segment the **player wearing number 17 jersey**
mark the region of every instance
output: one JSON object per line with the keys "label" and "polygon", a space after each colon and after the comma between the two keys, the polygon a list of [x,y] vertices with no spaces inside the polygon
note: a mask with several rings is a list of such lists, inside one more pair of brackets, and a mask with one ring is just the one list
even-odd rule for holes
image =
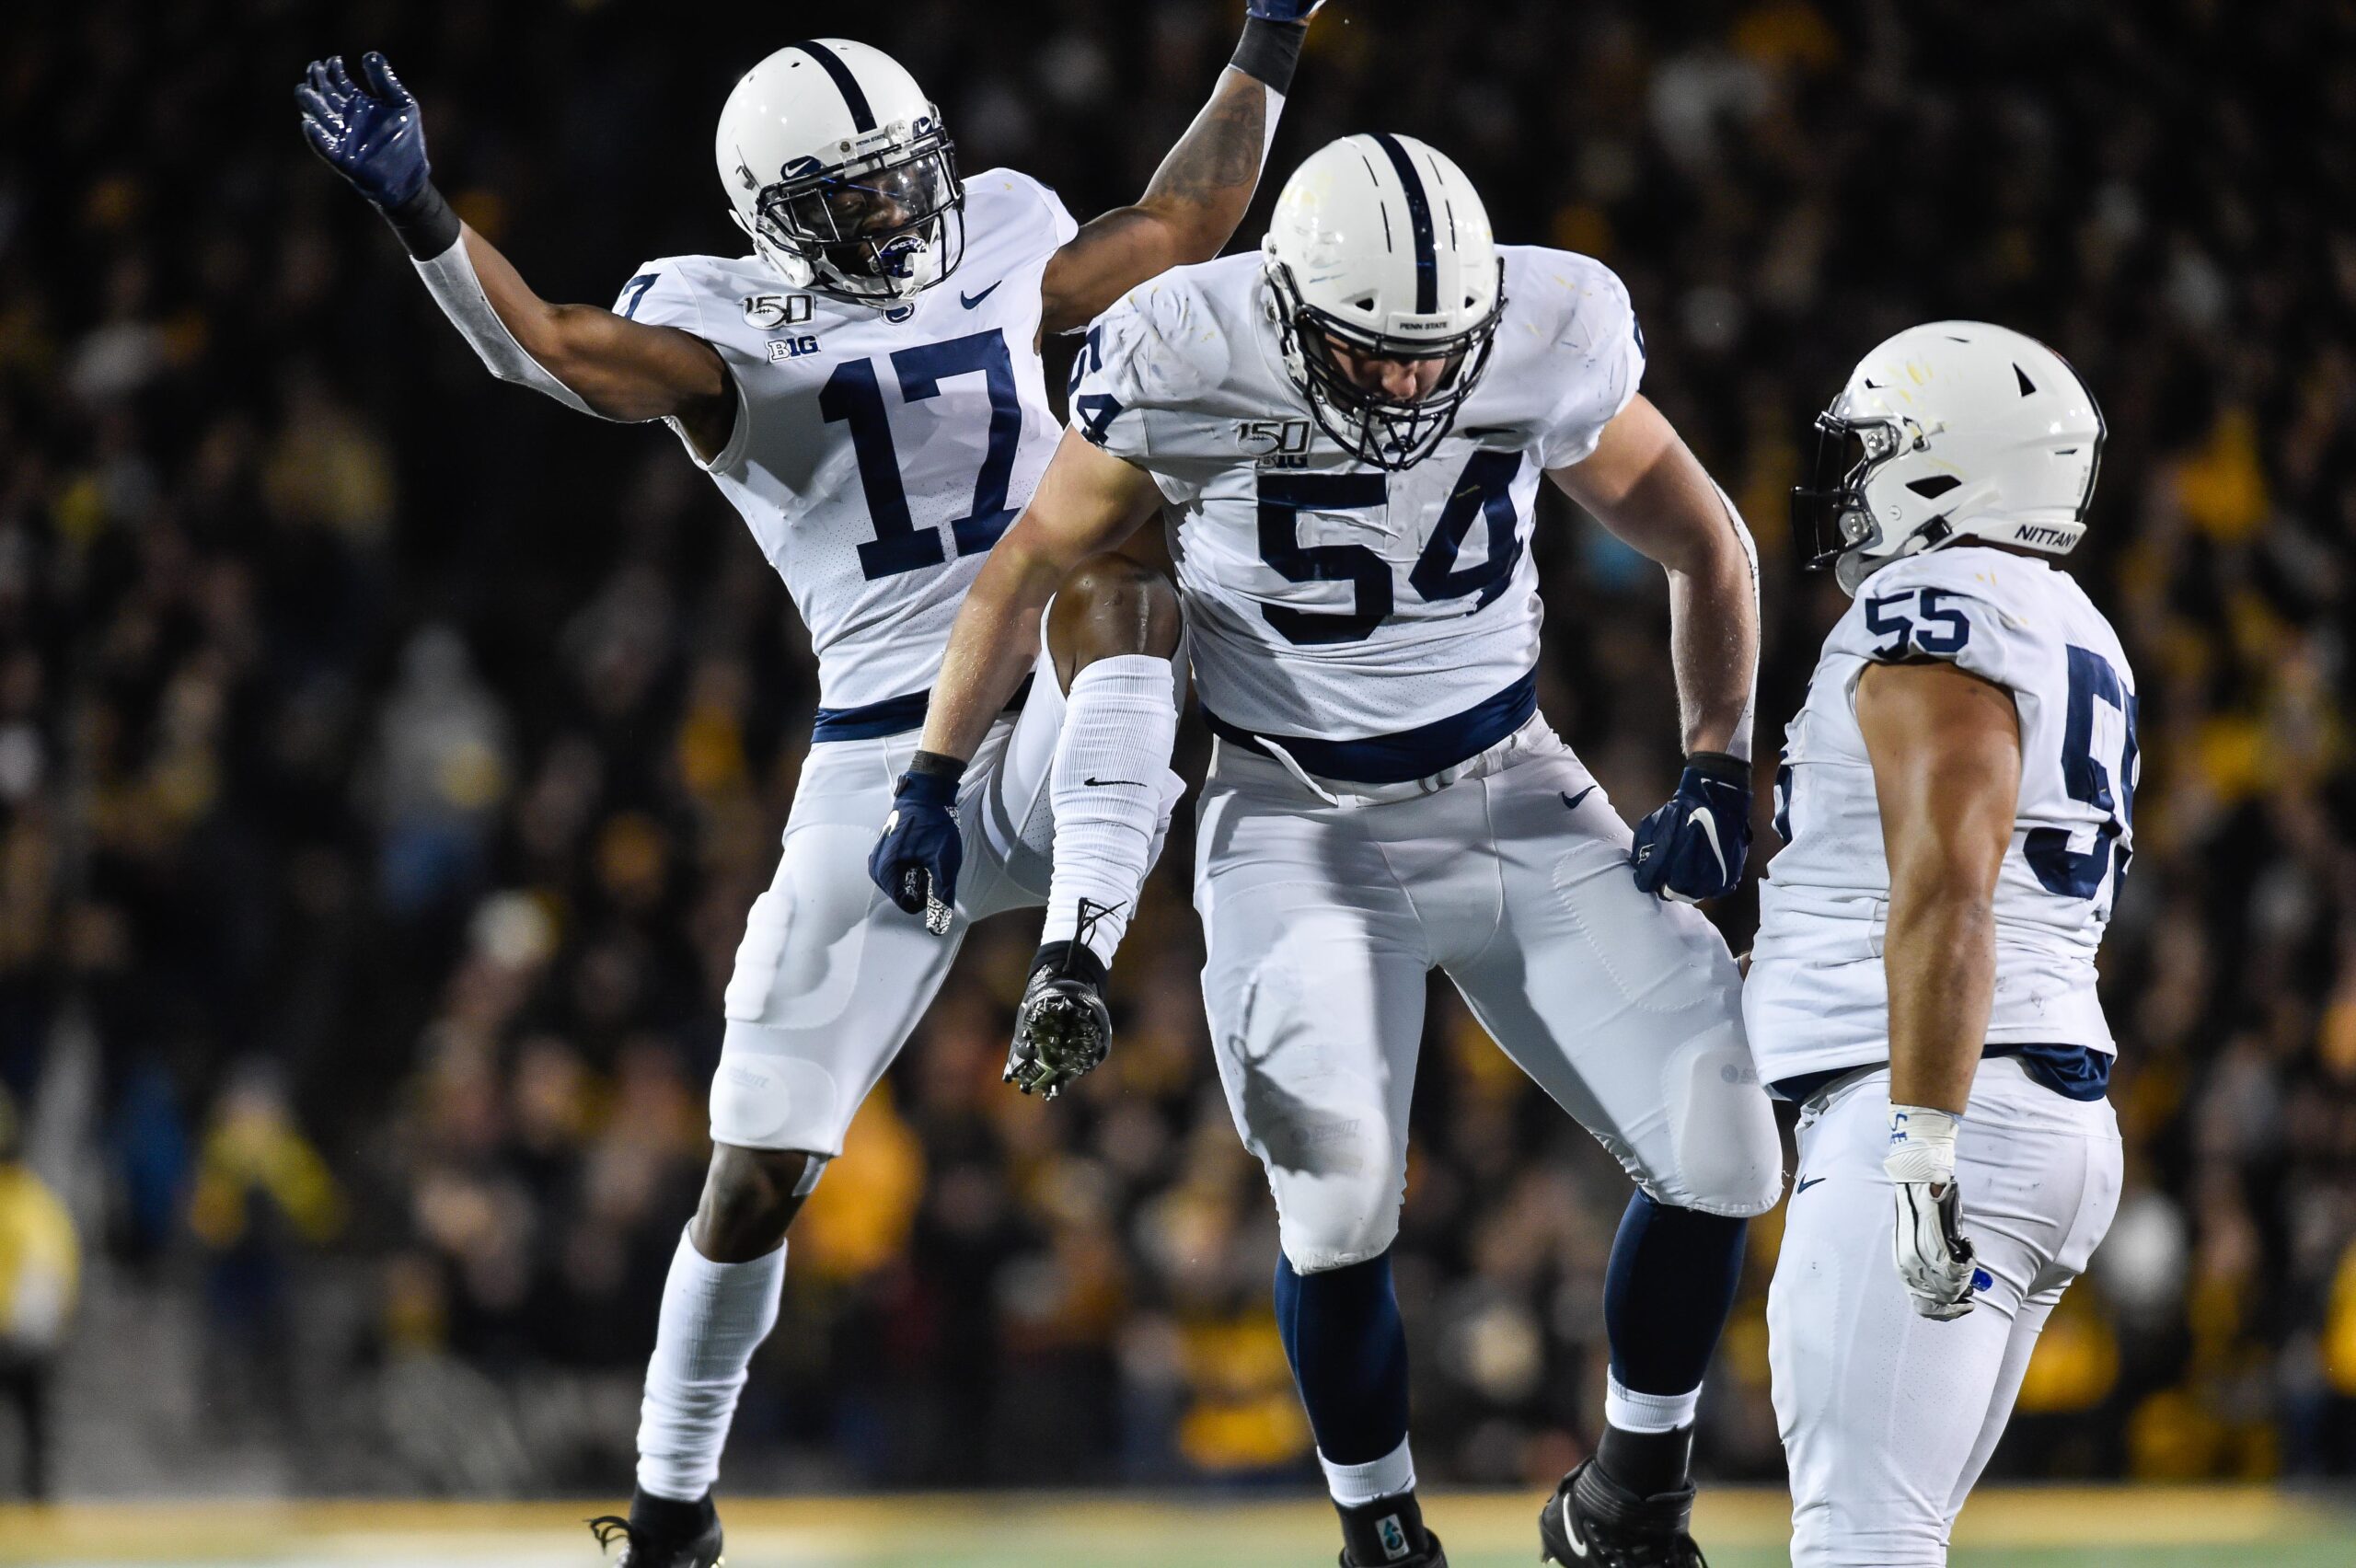
{"label": "player wearing number 17 jersey", "polygon": [[[1445,1560],[1415,1500],[1405,1343],[1389,1267],[1405,1179],[1408,1120],[1429,972],[1444,970],[1510,1056],[1617,1157],[1638,1185],[1615,1246],[1604,1306],[1613,1357],[1603,1446],[1546,1507],[1546,1549],[1614,1568],[1693,1563],[1686,1458],[1699,1386],[1732,1297],[1745,1222],[1780,1194],[1777,1135],[1742,1038],[1736,966],[1710,923],[1686,902],[1732,889],[1749,840],[1748,725],[1756,643],[1755,584],[1746,533],[1721,493],[1637,387],[1644,353],[1627,293],[1601,264],[1558,249],[1494,244],[1480,197],[1455,164],[1412,138],[1372,133],[1330,144],[1288,179],[1263,252],[1177,270],[1136,290],[1092,328],[1073,388],[1073,432],[961,611],[925,730],[928,747],[964,755],[1026,662],[1017,628],[1069,566],[1161,513],[1172,536],[1202,705],[1218,742],[1202,801],[1195,894],[1208,946],[1204,985],[1217,1060],[1240,1133],[1265,1167],[1279,1216],[1277,1315],[1343,1528],[1345,1568],[1438,1568]],[[1542,477],[1668,569],[1688,762],[1677,796],[1634,836],[1536,708],[1542,608],[1528,544]]]}
{"label": "player wearing number 17 jersey", "polygon": [[[1037,347],[1042,334],[1075,329],[1138,281],[1218,252],[1248,204],[1316,0],[1249,0],[1243,39],[1207,105],[1136,203],[1079,226],[1045,186],[1003,168],[961,178],[941,113],[907,71],[877,49],[837,39],[780,48],[742,77],[721,113],[716,167],[753,255],[667,257],[639,267],[610,311],[543,302],[483,236],[461,225],[430,181],[418,105],[379,55],[315,63],[298,92],[311,144],[387,215],[436,301],[492,372],[604,419],[665,420],[744,517],[809,628],[819,658],[820,706],[772,887],[752,907],[723,1004],[728,1024],[710,1102],[715,1152],[701,1206],[671,1264],[640,1429],[639,1488],[628,1519],[599,1521],[632,1568],[711,1568],[722,1549],[710,1488],[749,1361],[777,1316],[787,1229],[860,1106],[939,988],[968,922],[1002,909],[1047,905],[1042,982],[1102,1015],[1103,974],[1179,790],[1167,763],[1175,714],[1179,613],[1165,580],[1115,556],[1079,564],[1047,614],[1023,627],[1040,678],[993,713],[985,742],[953,763],[914,744],[950,624],[982,561],[1028,497],[1056,443]],[[941,875],[877,892],[863,864],[886,807],[933,855]]]}
{"label": "player wearing number 17 jersey", "polygon": [[2134,676],[2108,620],[2056,562],[2083,535],[2105,430],[2092,397],[2062,358],[2017,331],[1946,321],[1908,329],[1868,353],[1819,423],[1818,472],[1795,496],[1795,532],[1856,601],[1831,631],[1784,744],[1775,824],[1788,841],[1761,886],[1761,918],[1744,999],[1760,1072],[1799,1106],[1798,1171],[1769,1304],[1773,1389],[1793,1481],[1795,1567],[1942,1565],[1955,1517],[2002,1434],[2042,1324],[2108,1229],[2119,1198],[2122,1151],[2105,1089],[2115,1047],[2096,997],[2096,955],[2129,854],[2136,762]]}

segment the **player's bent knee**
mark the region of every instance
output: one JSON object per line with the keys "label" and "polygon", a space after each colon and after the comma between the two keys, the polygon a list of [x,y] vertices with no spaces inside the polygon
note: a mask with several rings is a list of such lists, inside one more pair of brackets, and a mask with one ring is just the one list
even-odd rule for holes
{"label": "player's bent knee", "polygon": [[722,1143],[716,1144],[693,1227],[693,1243],[706,1258],[718,1262],[747,1262],[774,1251],[828,1163],[828,1157],[803,1151],[745,1148]]}
{"label": "player's bent knee", "polygon": [[1704,1149],[1695,1151],[1677,1172],[1639,1181],[1647,1194],[1663,1205],[1732,1218],[1752,1218],[1771,1211],[1783,1196],[1784,1176],[1779,1157],[1744,1157],[1743,1151]]}
{"label": "player's bent knee", "polygon": [[1738,1040],[1719,1042],[1711,1048],[1688,1053],[1669,1074],[1666,1082],[1672,1156],[1669,1169],[1634,1172],[1649,1194],[1664,1204],[1731,1217],[1750,1217],[1769,1211],[1781,1198],[1784,1184],[1783,1150],[1771,1103]]}
{"label": "player's bent knee", "polygon": [[839,1150],[842,1135],[858,1105],[829,1066],[797,1053],[809,1048],[789,1032],[732,1016],[727,1027],[722,1063],[713,1078],[709,1098],[710,1131],[714,1143],[756,1149],[810,1149],[830,1154]]}
{"label": "player's bent knee", "polygon": [[1289,1206],[1279,1201],[1279,1236],[1281,1249],[1295,1271],[1304,1275],[1345,1268],[1385,1254],[1395,1242],[1399,1227],[1399,1205],[1395,1193],[1388,1201],[1346,1212],[1313,1203]]}
{"label": "player's bent knee", "polygon": [[1184,619],[1174,584],[1159,570],[1116,554],[1105,553],[1089,558],[1074,568],[1058,589],[1048,617],[1047,639],[1060,681],[1067,686],[1078,671],[1102,659],[1138,653],[1168,659],[1177,651]]}

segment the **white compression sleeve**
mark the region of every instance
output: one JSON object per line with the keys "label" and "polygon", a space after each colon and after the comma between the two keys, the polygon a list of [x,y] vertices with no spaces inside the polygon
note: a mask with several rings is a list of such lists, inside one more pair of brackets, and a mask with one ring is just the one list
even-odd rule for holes
{"label": "white compression sleeve", "polygon": [[[1108,965],[1133,914],[1159,838],[1178,720],[1172,662],[1155,654],[1126,654],[1099,660],[1082,668],[1073,679],[1051,772],[1050,791],[1055,818],[1053,869],[1043,941],[1081,940]],[[1083,930],[1080,917],[1083,901],[1092,917]]]}
{"label": "white compression sleeve", "polygon": [[458,240],[432,259],[411,259],[428,291],[491,372],[498,378],[534,388],[583,413],[596,413],[585,401],[531,356],[508,329],[490,302],[474,268],[462,233]]}
{"label": "white compression sleeve", "polygon": [[1265,98],[1262,169],[1264,174],[1267,165],[1267,159],[1278,129],[1278,123],[1286,100],[1286,93],[1263,82]]}
{"label": "white compression sleeve", "polygon": [[[1734,502],[1722,488],[1714,484],[1747,562],[1754,605],[1754,620],[1759,621],[1761,615],[1760,565],[1755,542]],[[1752,739],[1758,684],[1758,660],[1755,656],[1750,694],[1726,752],[1747,765],[1752,758]],[[1760,641],[1763,650],[1764,628],[1762,623],[1759,625]]]}
{"label": "white compression sleeve", "polygon": [[683,1233],[667,1278],[644,1393],[639,1435],[638,1482],[642,1492],[684,1503],[700,1500],[717,1479],[721,1454],[755,1352],[777,1321],[787,1248],[747,1262],[729,1264],[707,1261]]}

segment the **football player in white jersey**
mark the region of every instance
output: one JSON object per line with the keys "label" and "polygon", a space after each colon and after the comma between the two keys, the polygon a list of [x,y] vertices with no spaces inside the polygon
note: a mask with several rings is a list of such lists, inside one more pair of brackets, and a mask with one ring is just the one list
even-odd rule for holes
{"label": "football player in white jersey", "polygon": [[[1249,0],[1242,40],[1203,110],[1134,204],[1077,226],[1052,190],[1010,169],[961,177],[941,114],[907,72],[878,49],[842,40],[803,40],[774,52],[741,78],[721,113],[716,167],[754,255],[666,257],[640,266],[611,310],[545,303],[481,235],[462,225],[431,182],[419,108],[380,54],[314,63],[298,95],[310,144],[387,216],[435,299],[491,372],[607,420],[665,420],[743,515],[809,628],[820,663],[820,705],[772,889],[754,905],[725,998],[726,1037],[710,1102],[715,1151],[700,1209],[676,1251],[650,1366],[630,1518],[599,1522],[634,1568],[710,1568],[722,1539],[710,1492],[749,1360],[778,1314],[787,1228],[858,1109],[939,988],[968,921],[1002,909],[1047,905],[1040,960],[1069,1007],[1102,1017],[1103,977],[1179,790],[1166,764],[1176,717],[1177,600],[1159,573],[1112,556],[1080,564],[1029,633],[1044,678],[1002,701],[984,741],[953,766],[914,744],[945,638],[963,594],[1049,462],[1056,432],[1037,350],[1041,334],[1076,329],[1138,281],[1218,251],[1249,203],[1316,0]],[[896,797],[905,830],[954,858],[961,817],[973,862],[964,882],[879,898],[864,872],[876,821]]]}
{"label": "football player in white jersey", "polygon": [[[1135,290],[1092,327],[1073,388],[1072,426],[1031,504],[983,570],[957,621],[924,732],[928,749],[969,755],[1030,662],[1025,629],[1067,571],[1160,513],[1171,534],[1202,707],[1218,739],[1201,808],[1195,894],[1208,942],[1204,987],[1218,1062],[1240,1133],[1266,1168],[1280,1217],[1276,1310],[1354,1568],[1435,1568],[1445,1561],[1415,1501],[1405,1344],[1389,1268],[1406,1172],[1408,1116],[1429,971],[1445,970],[1505,1052],[1618,1158],[1638,1185],[1615,1244],[1604,1304],[1612,1353],[1604,1445],[1549,1501],[1541,1525],[1552,1556],[1612,1564],[1693,1564],[1687,1464],[1697,1392],[1733,1294],[1746,1218],[1773,1205],[1783,1183],[1776,1131],[1742,1035],[1735,963],[1693,901],[1736,886],[1749,840],[1748,733],[1757,639],[1755,562],[1736,512],[1638,387],[1644,351],[1626,292],[1603,265],[1563,250],[1495,244],[1480,197],[1453,162],[1407,136],[1347,136],[1311,156],[1286,184],[1263,252],[1179,269]],[[1675,799],[1632,833],[1535,707],[1542,607],[1528,542],[1542,475],[1668,570],[1687,765]]]}
{"label": "football player in white jersey", "polygon": [[1794,1491],[1793,1561],[1799,1567],[1941,1565],[1956,1516],[2002,1434],[2042,1323],[2108,1228],[2120,1193],[2121,1144],[2105,1090],[2115,1047],[2096,996],[2096,953],[2131,849],[2131,799],[2137,771],[2135,680],[2110,624],[2057,563],[2083,536],[2105,432],[2094,398],[2058,354],[2015,331],[1977,322],[1911,328],[1868,352],[1825,415],[1812,483],[1795,491],[1795,535],[1856,601],[1833,628],[1786,737],[1774,820],[1786,843],[1761,886],[1761,918],[1744,994],[1750,1037],[1762,1077],[1800,1107],[1798,1170],[1769,1305],[1773,1390]]}

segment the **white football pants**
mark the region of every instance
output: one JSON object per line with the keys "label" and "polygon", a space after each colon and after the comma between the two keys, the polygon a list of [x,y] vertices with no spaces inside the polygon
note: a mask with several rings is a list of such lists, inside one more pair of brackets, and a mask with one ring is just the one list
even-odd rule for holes
{"label": "white football pants", "polygon": [[2039,1330],[2108,1229],[2119,1199],[2122,1157],[2116,1120],[2108,1101],[2073,1101],[2035,1082],[2015,1057],[1992,1056],[1981,1064],[1957,1148],[1963,1224],[1985,1276],[1970,1313],[1944,1323],[1915,1313],[1893,1262],[1894,1197],[1882,1166],[1888,1145],[1888,1069],[1839,1080],[1804,1106],[1798,1127],[1799,1164],[1768,1307],[1773,1395],[1791,1475],[1794,1568],[1932,1568],[1946,1563],[1954,1522],[2005,1427]]}
{"label": "white football pants", "polygon": [[1781,1195],[1781,1152],[1769,1100],[1756,1079],[1743,1031],[1737,970],[1722,939],[1701,912],[1638,891],[1629,866],[1630,829],[1542,717],[1438,780],[1353,796],[1344,784],[1322,795],[1278,761],[1221,741],[1201,799],[1195,893],[1208,947],[1204,984],[1218,1066],[1240,1134],[1268,1171],[1286,1255],[1301,1273],[1338,1268],[1380,1254],[1395,1238],[1405,1178],[1409,1113],[1429,971],[1443,968],[1503,1050],[1660,1202],[1732,1216],[1763,1213]]}

